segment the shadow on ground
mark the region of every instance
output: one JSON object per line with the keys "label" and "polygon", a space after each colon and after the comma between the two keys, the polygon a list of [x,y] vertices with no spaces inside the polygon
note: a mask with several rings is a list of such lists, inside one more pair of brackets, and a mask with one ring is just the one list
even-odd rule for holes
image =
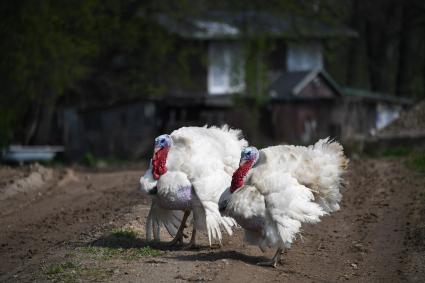
{"label": "shadow on ground", "polygon": [[88,246],[99,247],[128,249],[149,247],[163,251],[183,251],[187,253],[171,256],[170,258],[182,261],[198,261],[213,262],[223,260],[234,260],[243,262],[252,265],[256,265],[259,262],[270,260],[263,256],[252,256],[241,253],[237,251],[230,251],[222,250],[217,246],[210,247],[206,245],[198,246],[196,248],[186,249],[184,245],[168,246],[166,242],[147,241],[144,239],[129,237],[122,237],[111,234],[101,236],[101,237],[89,243]]}
{"label": "shadow on ground", "polygon": [[271,259],[261,256],[252,256],[248,255],[235,251],[219,251],[215,252],[211,251],[212,252],[204,252],[196,253],[188,255],[181,255],[170,257],[182,261],[200,261],[213,262],[226,259],[227,260],[234,260],[241,261],[247,264],[253,265],[257,265],[258,262],[263,262]]}
{"label": "shadow on ground", "polygon": [[194,247],[195,248],[185,249],[187,245],[177,245],[169,246],[167,242],[149,241],[135,237],[127,237],[117,236],[113,234],[109,234],[100,237],[97,239],[87,244],[87,246],[101,247],[114,248],[121,248],[126,249],[139,248],[150,247],[158,250],[167,251],[179,251],[183,250],[187,251],[191,251],[208,250],[216,249],[219,247],[211,247],[203,245]]}

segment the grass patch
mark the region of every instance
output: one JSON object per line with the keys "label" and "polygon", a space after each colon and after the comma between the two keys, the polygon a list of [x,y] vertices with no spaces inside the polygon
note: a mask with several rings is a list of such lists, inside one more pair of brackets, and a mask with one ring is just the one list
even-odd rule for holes
{"label": "grass patch", "polygon": [[162,253],[159,250],[151,248],[152,247],[147,246],[145,246],[147,247],[131,249],[133,250],[131,254],[129,255],[129,259],[134,259],[146,257],[153,257],[158,256]]}
{"label": "grass patch", "polygon": [[386,148],[382,151],[381,155],[384,157],[403,157],[407,156],[411,153],[411,149],[410,149],[406,147],[393,147],[391,148]]}
{"label": "grass patch", "polygon": [[126,249],[124,248],[102,247],[98,247],[91,246],[82,248],[82,251],[95,257],[99,259],[106,260],[114,259],[118,258],[119,259],[134,260],[146,257],[151,257],[160,256],[161,252],[148,246],[141,248],[130,248]]}
{"label": "grass patch", "polygon": [[425,149],[414,149],[406,147],[400,146],[398,147],[390,147],[381,149],[373,152],[369,152],[368,155],[371,157],[378,158],[382,157],[387,158],[405,158],[405,163],[409,169],[425,173]]}
{"label": "grass patch", "polygon": [[408,147],[402,146],[394,146],[392,147],[376,148],[372,150],[370,149],[365,152],[366,156],[377,158],[385,157],[388,158],[400,158],[408,156],[412,153],[412,149]]}
{"label": "grass patch", "polygon": [[93,168],[102,168],[107,167],[113,165],[117,165],[125,163],[127,160],[114,157],[97,157],[92,154],[93,153],[88,152],[83,156],[82,161],[82,163],[87,166]]}
{"label": "grass patch", "polygon": [[135,231],[128,229],[118,229],[113,231],[112,231],[111,235],[118,238],[124,238],[129,240],[133,240],[137,238],[137,234]]}
{"label": "grass patch", "polygon": [[45,266],[42,267],[43,272],[47,275],[50,276],[63,273],[68,270],[77,268],[77,267],[74,263],[70,262],[66,262],[66,263],[52,265],[47,267]]}
{"label": "grass patch", "polygon": [[421,151],[412,153],[408,161],[407,162],[408,167],[412,169],[420,172],[425,173],[425,150]]}
{"label": "grass patch", "polygon": [[95,167],[97,163],[97,159],[95,158],[93,154],[89,153],[86,153],[83,157],[83,163],[86,165],[90,167]]}
{"label": "grass patch", "polygon": [[124,253],[125,250],[122,248],[101,247],[95,247],[91,246],[89,247],[85,247],[83,248],[83,252],[90,254],[98,258],[105,260],[111,259]]}
{"label": "grass patch", "polygon": [[95,267],[84,267],[80,265],[77,265],[72,262],[66,262],[64,263],[51,265],[49,266],[43,266],[42,269],[43,273],[47,276],[48,279],[54,282],[73,282],[92,281],[101,282],[105,280],[111,276],[112,271],[106,269]]}

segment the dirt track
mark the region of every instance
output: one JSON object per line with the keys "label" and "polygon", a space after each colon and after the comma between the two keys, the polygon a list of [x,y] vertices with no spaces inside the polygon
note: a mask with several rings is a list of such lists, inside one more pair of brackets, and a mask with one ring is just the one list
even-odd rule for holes
{"label": "dirt track", "polygon": [[[96,172],[84,170],[34,168],[14,169],[0,166],[0,281],[14,282],[51,281],[178,282],[190,281],[235,282],[334,282],[338,281],[383,282],[396,282],[400,281],[423,282],[425,278],[425,176],[407,169],[400,159],[363,159],[352,162],[348,176],[349,184],[344,196],[341,210],[323,219],[322,223],[304,227],[303,235],[290,250],[286,251],[279,267],[275,269],[256,266],[257,262],[273,255],[274,251],[262,254],[258,248],[244,245],[242,231],[225,239],[223,248],[207,247],[205,235],[199,235],[198,240],[202,245],[199,250],[189,251],[178,249],[169,250],[164,244],[152,246],[160,251],[160,256],[127,257],[129,252],[146,245],[143,228],[149,202],[141,197],[136,189],[143,168],[136,168],[131,171]],[[124,227],[138,231],[137,239],[111,239],[110,231]],[[108,257],[91,254],[88,245],[114,252]],[[42,178],[38,186],[25,186],[31,178]],[[60,265],[64,269],[53,272],[48,267]]]}

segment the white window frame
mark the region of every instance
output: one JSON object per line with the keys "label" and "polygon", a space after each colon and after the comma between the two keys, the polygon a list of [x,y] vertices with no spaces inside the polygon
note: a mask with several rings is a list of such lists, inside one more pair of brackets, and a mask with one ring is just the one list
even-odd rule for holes
{"label": "white window frame", "polygon": [[212,42],[209,44],[208,57],[208,94],[213,95],[239,93],[245,91],[245,78],[244,61],[242,49],[242,45],[237,42]]}

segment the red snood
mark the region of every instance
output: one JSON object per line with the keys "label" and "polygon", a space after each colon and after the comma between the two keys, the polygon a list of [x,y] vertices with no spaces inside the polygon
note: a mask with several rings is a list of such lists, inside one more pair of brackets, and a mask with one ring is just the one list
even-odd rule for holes
{"label": "red snood", "polygon": [[156,181],[157,180],[159,179],[161,175],[165,174],[167,171],[166,163],[167,157],[169,150],[169,148],[163,148],[154,153],[154,155],[152,161],[152,171],[153,177]]}
{"label": "red snood", "polygon": [[249,160],[247,161],[241,165],[239,167],[234,173],[232,177],[232,180],[230,190],[231,193],[235,192],[238,189],[244,185],[244,179],[248,172],[251,168],[254,162],[254,160]]}

